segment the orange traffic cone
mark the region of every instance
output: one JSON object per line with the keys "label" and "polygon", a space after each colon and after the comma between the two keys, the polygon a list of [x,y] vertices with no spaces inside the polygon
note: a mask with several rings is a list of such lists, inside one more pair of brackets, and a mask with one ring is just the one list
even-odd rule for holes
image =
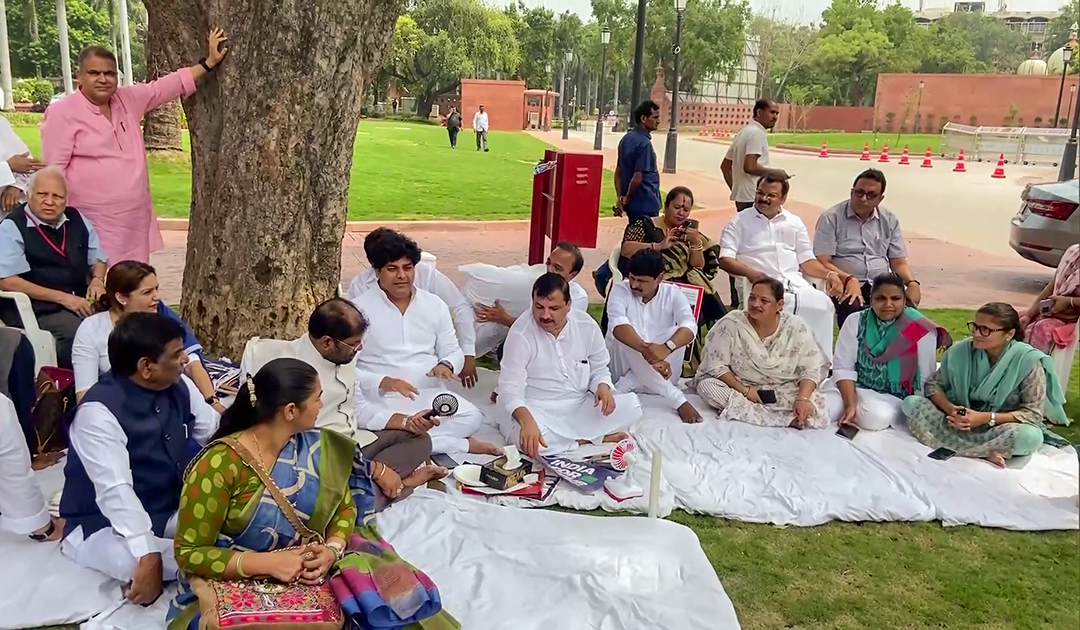
{"label": "orange traffic cone", "polygon": [[1004,171],[1004,165],[1005,163],[1003,153],[999,155],[999,159],[996,168],[992,173],[991,177],[995,179],[1003,179],[1007,177]]}
{"label": "orange traffic cone", "polygon": [[889,163],[888,147],[887,143],[885,143],[882,151],[879,157],[878,162],[883,163]]}
{"label": "orange traffic cone", "polygon": [[910,165],[909,156],[909,152],[908,147],[906,144],[903,150],[902,155],[898,163],[900,165]]}
{"label": "orange traffic cone", "polygon": [[720,137],[720,131],[718,128],[713,130],[713,137]]}
{"label": "orange traffic cone", "polygon": [[827,144],[827,140],[824,141],[819,154],[819,158],[827,158],[829,157]]}
{"label": "orange traffic cone", "polygon": [[921,168],[932,168],[932,159],[931,161],[932,155],[931,149],[928,145],[925,155],[924,159],[921,165]]}
{"label": "orange traffic cone", "polygon": [[870,161],[869,147],[869,143],[864,144],[864,149],[860,158],[860,161]]}
{"label": "orange traffic cone", "polygon": [[963,173],[966,172],[964,153],[962,149],[961,149],[955,166],[953,172]]}

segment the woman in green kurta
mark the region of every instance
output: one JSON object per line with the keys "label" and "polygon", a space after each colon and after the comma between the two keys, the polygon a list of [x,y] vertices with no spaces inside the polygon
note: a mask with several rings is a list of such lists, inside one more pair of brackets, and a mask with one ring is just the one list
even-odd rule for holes
{"label": "woman in green kurta", "polygon": [[[272,360],[241,388],[213,440],[188,467],[180,502],[175,547],[182,578],[168,614],[169,630],[196,630],[200,623],[199,601],[191,586],[191,578],[213,581],[269,580],[287,584],[323,585],[331,576],[332,570],[351,566],[349,553],[358,542],[357,533],[365,539],[381,542],[373,528],[358,526],[374,513],[373,481],[383,473],[382,464],[366,461],[353,441],[334,432],[313,430],[321,407],[321,386],[315,369],[302,361],[286,358]],[[299,515],[303,528],[317,534],[315,542],[305,540],[305,532],[296,530],[254,468],[259,466]],[[237,597],[229,601],[227,613],[249,619],[263,614],[256,598]],[[427,620],[400,627],[453,628],[457,624],[443,612]],[[327,602],[296,602],[291,615],[312,615],[309,621],[321,621],[315,615]],[[387,563],[408,566],[394,555]]]}
{"label": "woman in green kurta", "polygon": [[902,404],[912,435],[931,448],[945,447],[962,456],[986,459],[998,467],[1004,467],[1008,458],[1033,454],[1044,442],[1056,446],[1066,445],[1067,441],[1046,429],[1044,419],[1060,424],[1069,424],[1063,409],[1064,396],[1052,362],[1046,354],[1023,342],[1023,333],[1018,314],[1011,306],[1001,303],[989,303],[980,308],[969,328],[974,337],[958,342],[943,355],[940,367],[925,383],[925,396],[908,396]]}
{"label": "woman in green kurta", "polygon": [[[712,282],[719,272],[719,245],[700,233],[697,222],[689,218],[694,202],[693,194],[689,188],[679,186],[671,189],[666,196],[664,211],[660,216],[652,218],[646,217],[632,223],[625,229],[618,267],[621,273],[626,276],[630,257],[639,251],[650,249],[662,252],[665,264],[665,280],[703,288],[703,297],[700,310],[697,314],[698,331],[688,359],[684,362],[683,375],[690,378],[695,374],[707,336],[713,325],[726,314],[726,310]],[[606,332],[606,308],[603,323]]]}

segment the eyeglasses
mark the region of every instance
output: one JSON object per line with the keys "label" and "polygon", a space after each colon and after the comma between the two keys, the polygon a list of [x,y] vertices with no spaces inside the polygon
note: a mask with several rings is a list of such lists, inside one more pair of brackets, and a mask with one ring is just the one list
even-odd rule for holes
{"label": "eyeglasses", "polygon": [[973,334],[985,337],[997,332],[1003,332],[1008,329],[1002,328],[992,328],[979,325],[972,321],[967,323],[968,330]]}
{"label": "eyeglasses", "polygon": [[781,198],[781,196],[774,193],[766,193],[756,192],[756,198],[771,202]]}
{"label": "eyeglasses", "polygon": [[858,189],[852,189],[851,194],[856,198],[861,199],[865,199],[868,201],[872,201],[878,198],[878,192],[873,192],[865,191]]}
{"label": "eyeglasses", "polygon": [[354,354],[359,352],[362,348],[363,343],[362,340],[354,346],[351,345],[337,339],[332,339],[335,343],[347,349]]}

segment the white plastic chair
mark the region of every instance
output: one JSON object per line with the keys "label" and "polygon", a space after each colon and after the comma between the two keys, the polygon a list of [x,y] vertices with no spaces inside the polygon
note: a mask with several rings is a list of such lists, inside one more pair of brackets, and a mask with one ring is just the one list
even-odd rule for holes
{"label": "white plastic chair", "polygon": [[622,242],[618,242],[613,248],[609,256],[608,263],[611,274],[611,279],[606,288],[609,292],[612,286],[621,282],[623,278],[619,269],[618,264],[621,257]]}
{"label": "white plastic chair", "polygon": [[432,266],[436,266],[437,260],[436,256],[426,251],[421,251],[421,262],[428,262],[432,264]]}
{"label": "white plastic chair", "polygon": [[1065,348],[1054,348],[1050,354],[1051,358],[1053,359],[1056,370],[1063,389],[1068,388],[1078,344],[1080,341],[1080,320],[1077,323],[1072,342]]}
{"label": "white plastic chair", "polygon": [[40,372],[41,368],[48,366],[53,367],[57,365],[56,343],[51,333],[40,328],[36,317],[33,311],[29,297],[23,293],[7,291],[0,291],[0,299],[13,300],[22,323],[22,330],[33,346],[35,354],[35,374]]}
{"label": "white plastic chair", "polygon": [[[736,288],[738,295],[740,304],[746,304],[746,297],[749,293],[752,287],[750,280],[745,277],[737,277]],[[822,291],[825,291],[826,284],[824,279],[814,278],[804,275],[804,278],[815,288]]]}

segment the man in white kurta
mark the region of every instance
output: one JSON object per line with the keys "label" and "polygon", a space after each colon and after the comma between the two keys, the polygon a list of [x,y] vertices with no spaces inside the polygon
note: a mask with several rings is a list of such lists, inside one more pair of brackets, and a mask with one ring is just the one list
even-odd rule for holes
{"label": "man in white kurta", "polygon": [[12,533],[56,540],[62,535],[62,524],[49,516],[42,492],[35,479],[31,467],[31,458],[13,402],[0,392],[0,526]]}
{"label": "man in white kurta", "polygon": [[[473,309],[461,292],[451,280],[437,269],[435,263],[422,259],[416,264],[414,278],[415,286],[439,297],[449,308],[453,319],[456,336],[465,356],[464,366],[459,378],[466,387],[474,387],[476,380],[476,367],[475,363],[476,349],[475,315]],[[347,293],[348,300],[355,302],[363,293],[378,287],[375,269],[370,267],[356,275],[350,284]],[[369,252],[378,240],[384,238],[407,238],[406,236],[389,228],[381,227],[374,230],[367,235],[364,242],[365,253]],[[370,253],[368,259],[370,264]]]}
{"label": "man in white kurta", "polygon": [[[356,307],[369,319],[371,330],[356,358],[357,384],[366,402],[379,405],[394,413],[411,415],[431,408],[434,397],[450,392],[448,388],[462,370],[464,359],[447,305],[436,296],[415,286],[415,266],[420,260],[420,249],[410,239],[382,239],[376,243],[370,259],[378,280],[377,288],[363,293],[355,302]],[[477,407],[455,393],[459,406],[457,413],[439,418],[439,424],[430,430],[433,452],[451,454],[466,453],[497,453],[495,446],[471,438],[483,422],[483,414]],[[367,429],[380,429],[386,414],[365,411],[365,417],[370,419]]]}
{"label": "man in white kurta", "polygon": [[6,118],[0,117],[0,158],[5,164],[5,171],[9,169],[13,176],[13,181],[8,181],[6,177],[0,175],[0,217],[14,209],[17,204],[27,202],[26,192],[30,176],[46,164],[34,158],[26,144],[14,131],[11,125]]}
{"label": "man in white kurta", "polygon": [[644,250],[630,258],[627,279],[613,286],[608,298],[609,331],[607,337],[607,346],[610,356],[610,370],[618,392],[656,395],[661,397],[667,406],[677,411],[684,422],[691,423],[701,422],[701,416],[678,387],[686,347],[695,340],[696,321],[687,298],[679,288],[663,281],[664,261],[660,252]]}
{"label": "man in white kurta", "polygon": [[614,394],[609,368],[609,355],[599,326],[589,315],[570,308],[568,283],[560,275],[549,273],[540,277],[534,285],[532,310],[520,317],[511,328],[507,338],[500,369],[499,390],[506,411],[498,416],[499,430],[511,444],[516,444],[531,457],[557,454],[572,449],[580,442],[616,441],[626,437],[625,431],[642,416],[640,401],[635,394]]}
{"label": "man in white kurta", "polygon": [[[752,283],[764,277],[772,277],[783,283],[787,296],[784,301],[784,312],[797,315],[806,322],[826,357],[831,360],[835,309],[829,294],[840,294],[843,290],[838,273],[826,269],[815,257],[806,225],[798,217],[783,208],[789,189],[789,179],[767,174],[758,181],[755,206],[733,217],[723,231],[720,244],[720,267],[730,275],[746,278]],[[805,277],[825,279],[829,293],[818,290]]]}

